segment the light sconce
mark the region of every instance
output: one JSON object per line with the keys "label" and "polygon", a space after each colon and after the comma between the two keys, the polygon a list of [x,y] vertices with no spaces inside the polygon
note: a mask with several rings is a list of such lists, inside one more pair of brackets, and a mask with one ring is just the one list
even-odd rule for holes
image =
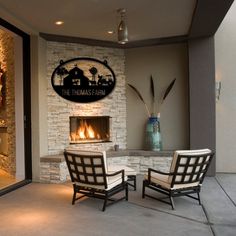
{"label": "light sconce", "polygon": [[127,43],[129,41],[128,38],[128,30],[127,25],[125,20],[126,16],[126,10],[122,8],[117,10],[118,14],[120,14],[120,22],[118,26],[118,43],[123,44]]}
{"label": "light sconce", "polygon": [[216,101],[219,101],[221,90],[221,81],[216,81],[215,84],[215,91]]}

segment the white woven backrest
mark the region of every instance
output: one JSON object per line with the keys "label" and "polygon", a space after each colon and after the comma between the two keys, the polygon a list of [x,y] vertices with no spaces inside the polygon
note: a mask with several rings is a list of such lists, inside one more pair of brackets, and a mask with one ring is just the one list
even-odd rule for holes
{"label": "white woven backrest", "polygon": [[[189,181],[190,182],[199,181],[208,166],[207,163],[211,157],[212,153],[210,149],[198,149],[196,150],[179,150],[175,151],[173,159],[171,164],[170,171],[171,173],[175,172],[177,173],[175,177],[175,182],[181,182],[185,183]],[[174,177],[170,175],[169,179],[170,183]],[[208,156],[205,158],[206,154]],[[201,173],[198,172],[200,171]]]}
{"label": "white woven backrest", "polygon": [[95,186],[95,184],[105,188],[107,187],[106,168],[107,170],[106,163],[106,154],[105,152],[83,151],[85,150],[72,151],[70,150],[65,152],[65,156],[72,182],[74,182],[91,185]]}

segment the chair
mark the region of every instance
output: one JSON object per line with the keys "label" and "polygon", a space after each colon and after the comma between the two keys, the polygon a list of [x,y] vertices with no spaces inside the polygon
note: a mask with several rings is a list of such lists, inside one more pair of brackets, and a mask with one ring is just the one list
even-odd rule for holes
{"label": "chair", "polygon": [[[146,196],[153,198],[160,201],[171,205],[173,210],[175,209],[173,197],[182,196],[186,196],[198,201],[201,206],[200,195],[201,185],[202,185],[204,178],[214,154],[211,150],[207,149],[200,149],[198,150],[183,150],[175,151],[173,159],[171,165],[169,173],[162,172],[151,168],[148,169],[148,174],[144,176],[142,194],[142,199]],[[146,187],[161,193],[167,195],[170,201],[164,200],[166,198],[157,198],[146,194],[145,189]],[[190,195],[196,193],[197,197]]]}
{"label": "chair", "polygon": [[[97,198],[104,200],[102,211],[105,211],[107,205],[124,199],[128,200],[128,187],[125,176],[124,171],[125,170],[121,170],[108,174],[106,170],[106,156],[105,152],[74,151],[66,151],[65,149],[64,154],[73,186],[74,191],[72,201],[72,205],[74,205],[75,201],[85,196]],[[116,194],[124,190],[126,195],[118,199],[112,199],[111,197]],[[83,194],[76,198],[77,193]]]}

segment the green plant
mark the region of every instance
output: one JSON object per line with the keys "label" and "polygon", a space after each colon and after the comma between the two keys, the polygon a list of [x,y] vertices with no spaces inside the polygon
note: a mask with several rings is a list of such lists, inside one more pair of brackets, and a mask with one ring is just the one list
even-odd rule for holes
{"label": "green plant", "polygon": [[[160,108],[163,103],[175,84],[176,78],[173,79],[164,92],[162,97],[160,101],[156,101],[157,99],[156,97],[155,90],[154,81],[152,75],[150,77],[150,87],[152,99],[152,112],[150,112],[150,110],[147,105],[140,92],[132,85],[128,83],[128,86],[133,89],[139,98],[143,103],[147,112],[148,116],[156,115],[160,112]],[[156,107],[157,109],[157,114],[155,114],[156,112]],[[157,106],[156,103],[156,102],[157,102]]]}

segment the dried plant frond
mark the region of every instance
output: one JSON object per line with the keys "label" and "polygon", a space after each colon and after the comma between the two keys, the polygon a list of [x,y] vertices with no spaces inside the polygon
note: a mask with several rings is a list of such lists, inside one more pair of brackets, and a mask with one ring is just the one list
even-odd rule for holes
{"label": "dried plant frond", "polygon": [[152,75],[150,77],[150,85],[152,97],[153,103],[155,100],[155,92],[154,83]]}
{"label": "dried plant frond", "polygon": [[[143,103],[147,111],[148,116],[154,115],[156,114],[157,116],[160,112],[160,109],[161,105],[164,101],[172,89],[175,83],[176,79],[176,78],[173,79],[166,89],[162,98],[160,101],[156,101],[155,90],[154,81],[152,75],[150,77],[150,87],[152,99],[152,114],[150,111],[141,94],[134,86],[128,83],[129,87],[132,88]],[[156,102],[157,104],[157,109],[156,106]],[[157,113],[157,114],[155,113],[156,111]]]}
{"label": "dried plant frond", "polygon": [[170,92],[176,80],[176,78],[172,80],[172,81],[167,88],[162,99],[162,103],[161,101],[162,104]]}
{"label": "dried plant frond", "polygon": [[155,96],[155,90],[154,81],[152,75],[150,77],[150,87],[152,98],[152,115],[155,115],[156,102],[155,99],[156,101]]}
{"label": "dried plant frond", "polygon": [[147,105],[144,100],[140,92],[132,85],[128,83],[129,86],[133,89],[140,99],[144,104],[147,111],[149,118],[150,116],[150,112],[147,106]]}

